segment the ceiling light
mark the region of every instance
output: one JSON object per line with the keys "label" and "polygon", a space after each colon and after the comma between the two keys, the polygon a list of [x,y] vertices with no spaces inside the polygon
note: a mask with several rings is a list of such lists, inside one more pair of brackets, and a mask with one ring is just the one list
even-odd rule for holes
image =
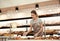
{"label": "ceiling light", "polygon": [[38,9],[39,9],[39,5],[37,4],[35,4],[35,8]]}
{"label": "ceiling light", "polygon": [[2,12],[0,9],[0,14]]}

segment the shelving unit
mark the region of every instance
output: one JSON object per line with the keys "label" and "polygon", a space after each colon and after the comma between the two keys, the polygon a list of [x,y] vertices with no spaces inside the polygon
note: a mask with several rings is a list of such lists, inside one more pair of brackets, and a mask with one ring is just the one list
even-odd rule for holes
{"label": "shelving unit", "polygon": [[[55,13],[57,14],[52,14],[44,15],[40,15],[39,18],[41,18],[52,17],[60,16],[60,13]],[[27,17],[25,18],[20,18],[12,19],[0,20],[0,22],[10,21],[19,20],[31,19],[31,17]],[[60,21],[59,23],[50,24],[46,24],[43,26],[60,26]],[[17,26],[17,28],[23,28],[21,27],[27,28],[31,26],[29,25],[20,25],[22,26]],[[10,29],[10,27],[1,27],[0,29]],[[58,32],[57,34],[59,34]],[[46,35],[48,35],[47,33]]]}
{"label": "shelving unit", "polygon": [[[57,14],[52,14],[40,15],[39,18],[43,18],[50,17],[60,16],[60,13],[55,13]],[[8,21],[19,20],[30,19],[33,17],[26,17],[24,18],[20,18],[12,19],[0,20],[0,22]]]}

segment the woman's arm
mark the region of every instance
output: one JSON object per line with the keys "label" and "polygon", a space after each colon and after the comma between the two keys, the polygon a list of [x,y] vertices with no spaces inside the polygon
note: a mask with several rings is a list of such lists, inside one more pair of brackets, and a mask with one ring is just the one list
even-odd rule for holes
{"label": "woman's arm", "polygon": [[27,33],[31,32],[32,30],[32,25],[30,23],[30,28],[28,32]]}
{"label": "woman's arm", "polygon": [[39,31],[36,33],[38,34],[43,31],[43,24],[41,22],[40,27],[41,27]]}
{"label": "woman's arm", "polygon": [[23,36],[25,36],[30,32],[32,31],[32,25],[30,25],[30,27],[29,31],[24,33]]}
{"label": "woman's arm", "polygon": [[40,23],[40,30],[34,35],[36,36],[41,32],[43,32],[43,25],[44,24]]}

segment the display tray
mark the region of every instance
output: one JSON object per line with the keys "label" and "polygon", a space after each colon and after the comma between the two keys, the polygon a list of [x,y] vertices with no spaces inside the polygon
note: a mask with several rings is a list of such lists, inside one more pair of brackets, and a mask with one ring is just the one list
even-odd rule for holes
{"label": "display tray", "polygon": [[6,40],[9,41],[60,41],[60,40]]}
{"label": "display tray", "polygon": [[54,36],[44,37],[40,37],[28,36],[21,36],[19,37],[11,37],[10,40],[60,40],[60,37]]}

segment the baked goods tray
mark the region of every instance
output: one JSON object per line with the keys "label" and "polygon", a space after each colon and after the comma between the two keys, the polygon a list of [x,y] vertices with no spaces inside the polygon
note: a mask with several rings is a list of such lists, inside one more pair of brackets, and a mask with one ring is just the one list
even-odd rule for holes
{"label": "baked goods tray", "polygon": [[9,41],[60,41],[60,40],[6,40]]}

